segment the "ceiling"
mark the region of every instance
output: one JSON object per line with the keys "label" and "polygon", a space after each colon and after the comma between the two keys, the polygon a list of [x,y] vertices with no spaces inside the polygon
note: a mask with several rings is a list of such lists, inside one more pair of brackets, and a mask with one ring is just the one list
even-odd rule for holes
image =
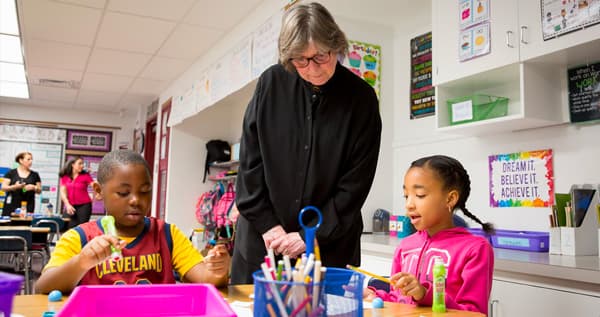
{"label": "ceiling", "polygon": [[[63,108],[112,112],[134,112],[141,106],[148,106],[176,78],[259,5],[264,0],[17,0],[17,4],[30,94],[30,99],[0,97],[0,104],[27,104],[38,107]],[[336,15],[383,24],[393,25],[401,21],[398,16],[430,5],[427,0],[424,4],[416,4],[411,1],[384,0],[373,3],[357,0],[322,0],[323,4]]]}
{"label": "ceiling", "polygon": [[98,0],[18,0],[17,4],[30,94],[30,99],[0,97],[0,103],[25,103],[33,106],[114,112],[137,110],[140,105],[149,105],[167,86],[259,4],[262,0]]}

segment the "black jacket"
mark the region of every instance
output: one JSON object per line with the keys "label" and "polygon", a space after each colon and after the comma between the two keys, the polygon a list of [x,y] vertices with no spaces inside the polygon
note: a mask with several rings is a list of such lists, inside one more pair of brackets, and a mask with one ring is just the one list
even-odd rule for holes
{"label": "black jacket", "polygon": [[259,79],[253,96],[245,113],[240,151],[240,168],[238,173],[236,202],[241,215],[238,221],[235,248],[249,263],[261,263],[266,252],[261,235],[276,225],[282,225],[286,232],[299,232],[304,235],[298,221],[299,210],[308,205],[319,207],[323,215],[323,221],[316,233],[324,266],[342,267],[347,264],[360,265],[360,237],[363,228],[361,208],[369,192],[376,169],[380,144],[381,126],[377,97],[374,91],[367,83],[338,63],[333,76],[324,86],[314,87],[296,74],[288,72],[280,65],[275,65],[266,70]]}

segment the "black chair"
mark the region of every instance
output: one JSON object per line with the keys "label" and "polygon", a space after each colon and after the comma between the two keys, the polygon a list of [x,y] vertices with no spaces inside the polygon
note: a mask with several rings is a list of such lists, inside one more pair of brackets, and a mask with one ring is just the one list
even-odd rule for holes
{"label": "black chair", "polygon": [[6,231],[0,231],[0,254],[5,255],[8,260],[8,262],[16,272],[23,272],[25,279],[24,286],[25,290],[25,294],[32,294],[31,280],[33,275],[32,266],[32,259],[33,255],[40,255],[44,259],[44,252],[32,249],[32,232],[29,230],[8,230]]}
{"label": "black chair", "polygon": [[46,227],[50,228],[50,232],[46,235],[46,239],[39,241],[34,238],[33,245],[33,249],[38,250],[43,250],[46,256],[45,256],[43,264],[45,265],[50,257],[51,253],[50,247],[55,245],[55,237],[57,242],[60,239],[61,233],[65,225],[64,221],[59,217],[40,217],[38,218],[33,218],[31,226],[34,227]]}

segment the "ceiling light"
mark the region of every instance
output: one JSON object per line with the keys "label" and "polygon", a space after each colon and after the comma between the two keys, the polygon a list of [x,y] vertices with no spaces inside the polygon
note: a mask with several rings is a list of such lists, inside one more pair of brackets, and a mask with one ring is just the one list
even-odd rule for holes
{"label": "ceiling light", "polygon": [[0,33],[14,35],[19,35],[19,29],[17,16],[16,5],[14,0],[0,0]]}
{"label": "ceiling light", "polygon": [[23,64],[23,56],[21,48],[21,45],[19,37],[10,35],[0,34],[0,61],[5,62],[18,63]]}
{"label": "ceiling light", "polygon": [[29,95],[27,83],[17,83],[5,81],[0,81],[0,96],[8,97],[21,98],[25,98],[25,99],[29,98]]}
{"label": "ceiling light", "polygon": [[16,5],[15,0],[0,0],[0,96],[14,97],[19,98],[29,98],[27,80],[25,70],[23,53],[21,43]]}
{"label": "ceiling light", "polygon": [[6,81],[20,83],[26,83],[26,79],[25,74],[24,65],[22,64],[0,62],[0,81]]}

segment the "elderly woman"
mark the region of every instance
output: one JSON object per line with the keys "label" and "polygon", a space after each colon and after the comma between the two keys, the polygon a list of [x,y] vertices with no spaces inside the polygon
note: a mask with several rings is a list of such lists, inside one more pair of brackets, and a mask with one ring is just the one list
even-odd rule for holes
{"label": "elderly woman", "polygon": [[31,169],[33,158],[31,152],[20,152],[15,158],[15,162],[19,164],[18,167],[7,172],[4,176],[2,184],[2,190],[6,192],[6,196],[4,206],[2,212],[2,216],[8,216],[15,211],[16,208],[20,208],[23,201],[27,202],[27,213],[33,213],[35,209],[35,193],[41,193],[41,180],[39,174]]}
{"label": "elderly woman", "polygon": [[[369,85],[338,62],[347,52],[348,44],[345,36],[327,10],[318,3],[294,5],[284,15],[279,40],[279,64],[272,66],[260,76],[253,96],[245,113],[240,151],[240,166],[238,174],[236,200],[239,213],[232,263],[231,284],[252,283],[252,273],[259,269],[267,248],[273,249],[278,256],[287,255],[293,258],[299,257],[305,250],[304,233],[298,221],[299,210],[308,205],[319,207],[323,215],[323,220],[316,234],[321,253],[323,265],[335,267],[360,264],[360,236],[363,228],[361,208],[368,194],[374,177],[380,144],[381,124],[376,94]],[[314,223],[315,218],[305,217],[303,222]]]}

